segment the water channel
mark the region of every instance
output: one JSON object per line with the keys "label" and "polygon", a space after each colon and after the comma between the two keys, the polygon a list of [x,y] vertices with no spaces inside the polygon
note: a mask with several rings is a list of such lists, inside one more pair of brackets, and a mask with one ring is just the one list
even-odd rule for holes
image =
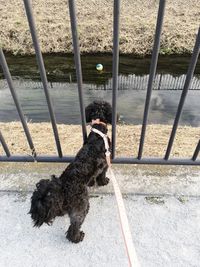
{"label": "water channel", "polygon": [[[190,57],[160,57],[158,63],[157,72],[152,95],[149,116],[149,124],[171,124],[173,121],[184,83]],[[56,117],[57,123],[74,124],[80,124],[80,117],[75,67],[72,55],[45,55],[44,58],[50,92],[52,99]],[[117,101],[117,108],[123,123],[132,124],[141,124],[142,120],[150,63],[150,58],[135,58],[131,56],[120,56],[119,73],[119,87]],[[7,62],[12,76],[17,93],[25,115],[28,121],[37,122],[49,121],[49,116],[43,89],[35,58],[34,56],[16,56],[6,55]],[[96,99],[103,99],[111,102],[112,94],[112,55],[81,56],[82,61],[83,81],[83,92],[85,105]],[[180,124],[185,125],[200,126],[200,60],[197,64],[194,77],[186,100],[181,118]],[[7,83],[0,69],[0,121],[5,122],[19,120]],[[104,67],[103,71],[99,72],[95,67],[97,63],[101,63]]]}

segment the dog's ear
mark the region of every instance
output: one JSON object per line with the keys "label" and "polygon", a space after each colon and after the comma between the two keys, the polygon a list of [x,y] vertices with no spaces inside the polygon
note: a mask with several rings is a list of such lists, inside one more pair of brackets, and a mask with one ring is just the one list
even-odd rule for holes
{"label": "dog's ear", "polygon": [[41,179],[36,185],[37,189],[41,189],[40,188],[48,186],[48,185],[50,182],[50,180],[48,179]]}

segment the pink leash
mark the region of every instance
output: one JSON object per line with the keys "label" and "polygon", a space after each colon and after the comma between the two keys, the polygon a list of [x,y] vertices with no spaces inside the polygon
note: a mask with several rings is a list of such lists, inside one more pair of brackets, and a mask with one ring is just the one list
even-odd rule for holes
{"label": "pink leash", "polygon": [[116,198],[118,209],[120,221],[121,228],[123,235],[124,240],[126,248],[126,250],[129,262],[129,266],[132,267],[140,267],[135,248],[133,244],[131,233],[125,208],[122,195],[117,181],[113,172],[110,165],[109,166],[108,173],[109,171],[110,175],[113,186]]}
{"label": "pink leash", "polygon": [[[91,132],[92,131],[98,134],[103,138],[105,146],[106,151],[105,153],[108,166],[109,166],[108,171],[110,174],[111,179],[113,186],[116,198],[117,203],[120,222],[122,232],[125,244],[130,267],[140,267],[137,256],[135,248],[133,244],[131,233],[125,208],[122,195],[119,186],[112,169],[111,168],[111,163],[110,154],[111,154],[109,150],[108,138],[106,134],[104,134],[100,131],[94,128],[91,128]],[[99,119],[95,120],[93,120],[92,123],[101,123]]]}

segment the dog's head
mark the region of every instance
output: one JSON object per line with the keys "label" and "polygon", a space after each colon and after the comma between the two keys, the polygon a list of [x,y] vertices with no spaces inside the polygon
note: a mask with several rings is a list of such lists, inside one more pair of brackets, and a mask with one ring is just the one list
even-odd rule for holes
{"label": "dog's head", "polygon": [[62,187],[60,180],[54,176],[52,176],[52,179],[43,179],[39,181],[36,185],[36,189],[33,193],[33,194],[31,198],[31,208],[29,214],[31,214],[31,217],[34,223],[34,226],[39,227],[44,223],[50,225],[52,224],[55,217],[61,215],[62,211],[63,198]]}
{"label": "dog's head", "polygon": [[88,123],[92,121],[92,120],[99,119],[103,122],[107,124],[107,123],[112,124],[112,108],[110,104],[108,102],[104,101],[94,101],[94,102],[88,105],[85,110],[86,116],[86,122]]}

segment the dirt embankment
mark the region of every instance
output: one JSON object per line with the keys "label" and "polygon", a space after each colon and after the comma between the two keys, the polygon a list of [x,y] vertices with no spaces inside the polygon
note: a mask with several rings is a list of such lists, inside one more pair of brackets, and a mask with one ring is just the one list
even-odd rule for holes
{"label": "dirt embankment", "polygon": [[[130,157],[135,157],[137,156],[141,130],[141,125],[117,125],[117,133],[116,156]],[[167,125],[148,125],[147,130],[143,155],[153,157],[163,157],[167,146],[172,127]],[[179,126],[172,151],[171,156],[176,157],[190,158],[193,154],[198,141],[200,138],[200,127]],[[35,147],[38,155],[57,155],[51,124],[49,123],[28,123]],[[0,128],[12,154],[31,154],[20,122],[4,123],[0,122]],[[58,124],[58,130],[64,156],[65,155],[75,155],[82,145],[82,140],[81,125],[70,125]],[[0,155],[5,153],[0,145]],[[109,134],[111,133],[111,129],[109,126]]]}
{"label": "dirt embankment", "polygon": [[[120,52],[126,54],[133,54],[143,56],[151,53],[159,0],[122,0],[121,5],[120,28]],[[191,53],[194,45],[195,36],[199,27],[200,7],[200,0],[167,0],[166,7],[163,31],[161,41],[161,54],[180,54]],[[113,3],[113,1],[105,0],[77,0],[78,31],[80,42],[81,53],[112,52]],[[68,1],[58,0],[32,0],[33,9],[35,17],[38,35],[43,53],[62,52],[72,53],[72,45],[68,6]],[[0,0],[0,42],[5,50],[14,53],[30,54],[33,53],[32,42],[23,5],[23,1],[19,0],[11,1]]]}

